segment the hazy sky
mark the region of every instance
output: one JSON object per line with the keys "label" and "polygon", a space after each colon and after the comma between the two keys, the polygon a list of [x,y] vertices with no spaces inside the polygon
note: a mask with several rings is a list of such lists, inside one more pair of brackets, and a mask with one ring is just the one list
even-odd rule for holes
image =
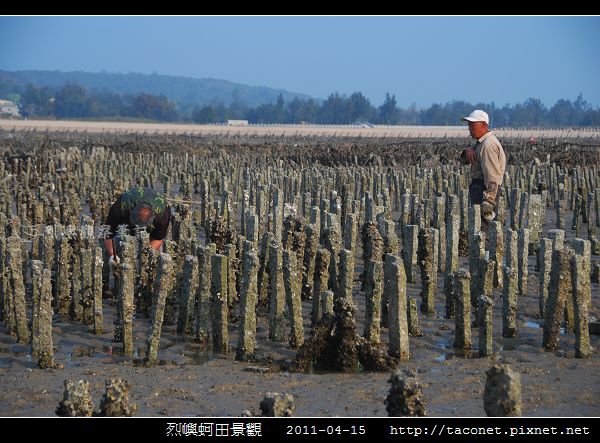
{"label": "hazy sky", "polygon": [[396,95],[399,105],[407,106],[415,102],[419,108],[460,98],[472,102],[494,102],[498,105],[519,103],[530,97],[539,98],[549,107],[559,98],[575,99],[581,91],[586,101],[600,107],[600,17],[205,17],[0,17],[0,70],[39,70],[131,72],[217,78],[250,85],[279,88],[323,98],[335,91],[346,94],[361,90],[375,105],[381,104],[387,91]]}

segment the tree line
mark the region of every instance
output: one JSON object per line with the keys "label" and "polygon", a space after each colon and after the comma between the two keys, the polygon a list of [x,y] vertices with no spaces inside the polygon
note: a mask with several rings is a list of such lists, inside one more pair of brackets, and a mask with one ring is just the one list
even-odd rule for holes
{"label": "tree line", "polygon": [[68,84],[54,91],[48,87],[42,87],[38,88],[30,84],[25,89],[24,93],[18,97],[18,104],[22,115],[26,117],[47,117],[61,119],[98,119],[102,118],[117,119],[135,119],[172,122],[180,120],[176,105],[165,96],[140,93],[136,95],[122,95],[106,90],[90,93],[83,87],[73,84]]}
{"label": "tree line", "polygon": [[474,109],[483,109],[490,115],[491,126],[498,127],[600,127],[600,109],[587,102],[581,94],[574,100],[561,99],[548,109],[539,99],[529,98],[522,103],[500,107],[493,103],[474,103],[458,100],[442,104],[436,103],[427,108],[419,109],[414,104],[406,108],[399,107],[395,96],[388,93],[380,106],[375,106],[360,91],[348,95],[333,93],[324,101],[295,98],[286,102],[281,94],[274,103],[250,107],[234,96],[230,104],[216,103],[194,106],[191,112],[184,113],[178,110],[178,105],[165,96],[142,93],[135,95],[114,93],[108,90],[90,91],[76,84],[67,84],[55,90],[48,87],[36,87],[29,84],[21,94],[12,94],[12,98],[16,100],[24,116],[64,119],[137,119],[168,122],[223,123],[230,119],[247,120],[251,123],[278,124],[354,124],[359,123],[398,125],[458,125],[461,117],[467,115]]}

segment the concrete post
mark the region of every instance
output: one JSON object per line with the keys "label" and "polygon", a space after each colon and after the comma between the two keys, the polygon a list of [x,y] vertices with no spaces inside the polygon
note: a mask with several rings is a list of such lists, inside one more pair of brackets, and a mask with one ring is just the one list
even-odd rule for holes
{"label": "concrete post", "polygon": [[194,316],[194,308],[196,299],[196,295],[199,283],[198,273],[199,265],[197,256],[186,255],[183,268],[179,306],[177,329],[176,331],[178,335],[185,335],[191,328],[191,321]]}
{"label": "concrete post", "polygon": [[558,348],[560,326],[562,322],[564,314],[566,299],[570,294],[572,290],[571,273],[571,259],[573,252],[569,249],[563,250],[554,250],[552,253],[552,264],[551,268],[548,298],[546,305],[542,346],[547,350],[554,350]]}
{"label": "concrete post", "polygon": [[365,324],[364,337],[369,341],[373,343],[380,343],[381,308],[383,287],[383,261],[369,260],[366,264],[365,269],[366,273],[365,278],[365,297],[366,301],[365,312]]}
{"label": "concrete post", "polygon": [[453,284],[455,299],[455,337],[453,347],[465,350],[471,349],[472,344],[471,335],[471,320],[470,322],[471,308],[470,281],[470,273],[465,268],[459,268],[454,274]]}
{"label": "concrete post", "polygon": [[329,275],[328,270],[330,258],[330,252],[325,249],[318,249],[316,255],[314,275],[313,282],[314,282],[312,310],[311,315],[312,325],[316,324],[323,316],[321,297],[324,291],[327,291]]}
{"label": "concrete post", "polygon": [[270,289],[269,320],[269,338],[273,341],[280,342],[285,341],[285,334],[284,330],[285,320],[284,316],[285,302],[285,296],[283,283],[282,264],[282,256],[281,249],[278,243],[273,242],[269,246]]}
{"label": "concrete post", "polygon": [[152,321],[147,341],[147,348],[145,365],[152,366],[156,365],[157,359],[157,354],[160,342],[165,306],[168,293],[171,291],[173,284],[173,262],[169,254],[161,253],[158,264],[158,271],[154,288],[156,296],[154,298],[156,302],[153,308],[152,317]]}
{"label": "concrete post", "polygon": [[256,315],[255,311],[258,300],[257,279],[257,273],[259,265],[259,260],[256,254],[252,252],[246,252],[243,257],[243,267],[240,297],[240,308],[241,316],[236,354],[236,360],[241,361],[247,361],[253,359],[256,347]]}
{"label": "concrete post", "polygon": [[479,302],[478,309],[480,318],[479,327],[479,357],[488,357],[493,355],[493,332],[492,313],[493,299],[482,294],[477,301]]}
{"label": "concrete post", "polygon": [[296,267],[297,269],[296,256],[293,251],[283,250],[283,279],[286,297],[291,323],[291,335],[290,344],[293,349],[297,349],[301,347],[304,342],[304,334],[302,316],[302,307],[301,302]]}
{"label": "concrete post", "polygon": [[503,330],[502,336],[506,338],[514,338],[517,333],[517,327],[516,323],[517,313],[517,305],[518,289],[516,272],[508,267],[504,267],[504,277],[502,299],[502,308]]}
{"label": "concrete post", "polygon": [[406,280],[403,265],[398,257],[387,253],[384,257],[384,292],[389,292],[389,331],[389,339],[388,352],[390,356],[403,360],[407,360],[409,356],[407,309]]}
{"label": "concrete post", "polygon": [[227,305],[228,295],[228,259],[226,255],[216,254],[211,256],[211,293],[212,315],[213,347],[214,352],[221,353],[227,353],[229,346],[228,319],[228,309]]}

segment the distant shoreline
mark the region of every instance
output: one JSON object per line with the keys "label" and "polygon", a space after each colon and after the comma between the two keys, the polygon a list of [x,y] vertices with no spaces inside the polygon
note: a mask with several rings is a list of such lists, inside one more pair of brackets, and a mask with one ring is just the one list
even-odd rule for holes
{"label": "distant shoreline", "polygon": [[[147,123],[103,121],[47,120],[0,120],[0,130],[13,131],[86,132],[95,133],[136,133],[159,134],[233,135],[280,136],[318,136],[337,137],[396,138],[468,138],[467,126],[388,126],[360,127],[356,125],[258,125],[240,126],[163,123]],[[570,138],[600,139],[600,128],[573,129],[569,128],[550,129],[512,128],[492,129],[499,137],[535,139],[548,138]]]}

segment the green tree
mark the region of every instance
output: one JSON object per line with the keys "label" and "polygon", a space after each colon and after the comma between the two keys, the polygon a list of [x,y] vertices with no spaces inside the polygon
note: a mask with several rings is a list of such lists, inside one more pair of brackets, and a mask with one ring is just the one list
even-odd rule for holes
{"label": "green tree", "polygon": [[336,92],[328,97],[322,105],[319,114],[319,119],[320,123],[331,124],[341,124],[350,122],[347,114],[346,99],[337,92]]}
{"label": "green tree", "polygon": [[25,89],[24,93],[22,96],[22,108],[25,114],[25,115],[36,116],[50,116],[54,115],[54,99],[52,91],[47,87],[37,88],[31,84],[28,84]]}
{"label": "green tree", "polygon": [[246,119],[246,115],[248,110],[247,106],[245,105],[243,101],[241,92],[238,87],[233,89],[232,94],[232,101],[230,105],[228,114],[230,119]]}
{"label": "green tree", "polygon": [[93,94],[89,97],[89,117],[117,117],[124,114],[123,103],[121,96],[118,94],[113,93],[107,90],[103,90],[103,91]]}
{"label": "green tree", "polygon": [[272,123],[285,123],[287,120],[285,102],[282,94],[279,94],[276,101],[273,111],[274,113]]}
{"label": "green tree", "polygon": [[493,112],[490,115],[491,120],[490,124],[492,124],[494,128],[504,127],[508,127],[511,125],[512,117],[512,113],[513,109],[507,103],[501,108],[495,108]]}
{"label": "green tree", "polygon": [[134,117],[163,121],[174,121],[178,119],[178,114],[174,104],[168,100],[166,96],[162,95],[156,96],[142,93],[134,96],[131,106],[130,115]]}
{"label": "green tree", "polygon": [[291,123],[299,123],[306,122],[313,123],[317,121],[317,116],[319,109],[318,104],[312,99],[306,100],[302,100],[296,97],[288,104],[287,108],[288,122]]}
{"label": "green tree", "polygon": [[546,119],[546,109],[541,100],[534,98],[529,98],[522,104],[515,105],[513,112],[512,125],[522,127],[537,127],[542,126]]}
{"label": "green tree", "polygon": [[55,98],[55,114],[57,118],[74,118],[89,117],[89,102],[86,91],[83,87],[73,84],[67,84],[57,91]]}
{"label": "green tree", "polygon": [[564,127],[573,125],[573,119],[575,116],[575,109],[573,105],[570,100],[560,99],[552,106],[548,112],[548,122],[550,126]]}
{"label": "green tree", "polygon": [[398,108],[395,95],[390,96],[389,92],[387,92],[383,104],[379,107],[378,112],[378,122],[389,125],[398,124],[400,117],[400,112]]}
{"label": "green tree", "polygon": [[421,117],[421,112],[417,108],[416,103],[413,102],[408,109],[399,109],[399,119],[398,123],[408,125],[416,125],[420,123]]}
{"label": "green tree", "polygon": [[449,120],[446,112],[441,104],[434,103],[432,106],[425,110],[421,114],[421,119],[420,124],[425,125],[447,125]]}
{"label": "green tree", "polygon": [[349,123],[362,122],[368,122],[374,119],[376,112],[368,99],[360,92],[355,92],[351,94],[348,103],[348,114],[345,121]]}
{"label": "green tree", "polygon": [[206,105],[201,107],[195,106],[192,112],[192,120],[197,123],[219,123],[219,118],[217,110],[211,105]]}

